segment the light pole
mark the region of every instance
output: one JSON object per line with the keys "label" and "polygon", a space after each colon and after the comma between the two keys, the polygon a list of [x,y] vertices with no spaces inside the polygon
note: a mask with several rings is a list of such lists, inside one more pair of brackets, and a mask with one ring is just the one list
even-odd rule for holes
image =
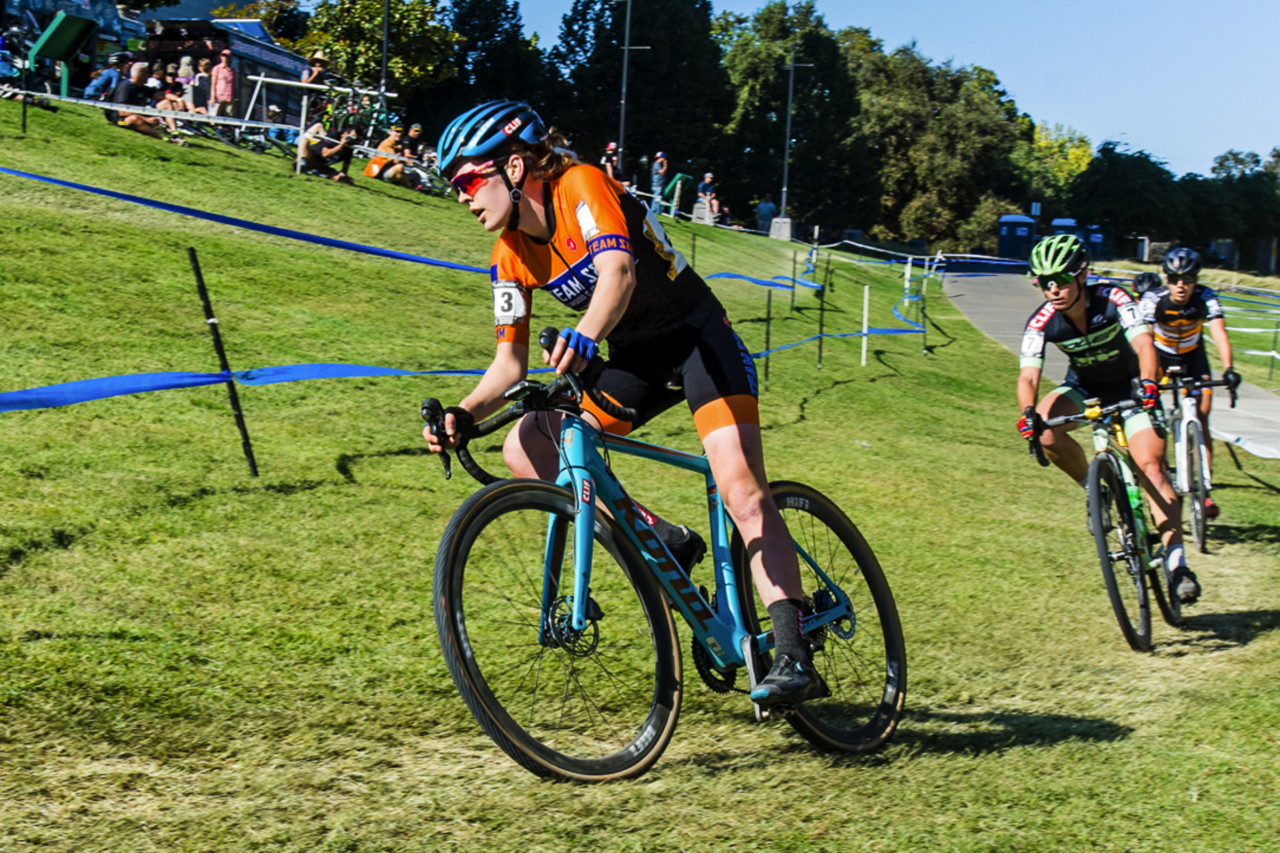
{"label": "light pole", "polygon": [[789,170],[789,154],[791,142],[791,125],[792,105],[794,86],[794,72],[797,67],[812,67],[812,63],[795,63],[793,54],[788,64],[781,67],[790,71],[786,123],[786,135],[784,152],[784,171],[779,214],[780,219],[786,217]]}
{"label": "light pole", "polygon": [[631,0],[614,0],[614,2],[626,2],[623,55],[619,129],[617,143],[618,147],[617,158],[619,171],[624,167],[624,148],[627,82],[629,51],[633,49],[640,50],[649,49],[648,45],[632,47],[630,43],[630,22]]}

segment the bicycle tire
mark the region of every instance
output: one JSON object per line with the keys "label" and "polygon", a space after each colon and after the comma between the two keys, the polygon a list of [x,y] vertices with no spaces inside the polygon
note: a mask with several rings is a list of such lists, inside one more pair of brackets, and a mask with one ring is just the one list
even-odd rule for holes
{"label": "bicycle tire", "polygon": [[[1125,639],[1133,650],[1146,651],[1151,649],[1151,623],[1146,581],[1145,543],[1139,543],[1133,514],[1124,480],[1119,469],[1120,462],[1108,451],[1097,453],[1090,465],[1087,480],[1088,507],[1101,570],[1114,613]],[[1118,563],[1122,571],[1115,571]]]}
{"label": "bicycle tire", "polygon": [[[597,514],[590,596],[600,614],[579,636],[567,630],[542,636],[544,555],[555,554],[570,586],[576,499],[567,490],[539,480],[504,480],[479,490],[460,506],[447,525],[435,562],[434,606],[437,629],[447,667],[468,709],[495,743],[523,767],[536,775],[563,780],[594,782],[632,777],[647,771],[658,759],[674,734],[682,692],[681,660],[675,625],[659,586],[636,550],[611,518]],[[551,593],[549,611],[556,611],[557,594]]]}
{"label": "bicycle tire", "polygon": [[1205,484],[1203,465],[1202,446],[1204,440],[1199,422],[1187,423],[1186,458],[1188,481],[1188,494],[1190,498],[1190,525],[1194,542],[1198,551],[1204,554],[1207,550],[1207,520],[1205,503],[1208,493]]}
{"label": "bicycle tire", "polygon": [[[824,679],[832,695],[808,701],[784,716],[796,732],[817,746],[835,751],[861,753],[876,750],[890,738],[901,720],[906,697],[907,663],[901,626],[893,596],[876,557],[852,521],[834,503],[813,488],[794,482],[771,482],[771,492],[793,538],[852,602],[856,618],[848,624],[834,623],[818,630],[812,663]],[[756,597],[742,538],[735,530],[732,546],[741,610],[751,632],[761,631]],[[800,565],[805,595],[812,599],[823,586],[818,576],[801,556]],[[852,636],[842,640],[834,628],[837,624],[842,631],[853,629]],[[763,672],[768,670],[770,656],[762,654]]]}

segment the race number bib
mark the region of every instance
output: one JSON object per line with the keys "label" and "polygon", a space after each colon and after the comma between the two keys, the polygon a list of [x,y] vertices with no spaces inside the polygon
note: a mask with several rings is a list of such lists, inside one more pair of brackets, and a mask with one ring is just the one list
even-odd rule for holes
{"label": "race number bib", "polygon": [[525,290],[515,282],[505,281],[494,281],[493,286],[495,325],[501,326],[517,325],[526,320],[529,314],[528,296]]}

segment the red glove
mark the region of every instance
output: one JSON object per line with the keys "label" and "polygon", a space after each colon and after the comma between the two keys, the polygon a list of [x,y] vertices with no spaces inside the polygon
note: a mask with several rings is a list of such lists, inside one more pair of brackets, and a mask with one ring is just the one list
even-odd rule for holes
{"label": "red glove", "polygon": [[1159,387],[1153,380],[1147,379],[1140,379],[1139,382],[1141,389],[1141,405],[1144,410],[1150,410],[1155,409],[1159,401]]}

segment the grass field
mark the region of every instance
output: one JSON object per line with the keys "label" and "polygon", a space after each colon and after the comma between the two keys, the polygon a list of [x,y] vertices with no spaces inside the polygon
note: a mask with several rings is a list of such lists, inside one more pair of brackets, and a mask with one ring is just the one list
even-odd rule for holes
{"label": "grass field", "polygon": [[[473,486],[460,476],[447,484],[421,442],[417,405],[425,395],[456,401],[473,379],[391,376],[240,388],[262,476],[250,479],[221,386],[175,390],[2,415],[0,466],[0,849],[374,851],[485,850],[1274,851],[1280,832],[1280,462],[1219,454],[1221,519],[1210,526],[1211,554],[1192,557],[1206,591],[1181,631],[1158,625],[1152,654],[1129,652],[1108,608],[1078,487],[1032,463],[1014,431],[1016,358],[974,329],[942,297],[930,298],[928,356],[916,335],[874,337],[863,369],[858,338],[809,345],[775,355],[762,405],[771,477],[807,481],[845,507],[881,559],[899,604],[911,667],[905,719],[893,742],[876,755],[852,758],[816,752],[781,723],[756,726],[742,697],[714,695],[691,679],[675,740],[652,772],[633,782],[588,787],[540,782],[509,761],[481,732],[456,695],[435,639],[430,571],[440,530]],[[491,352],[490,297],[484,276],[331,250],[0,174],[0,392],[117,373],[217,369],[185,252],[197,248],[234,369],[306,362],[350,362],[420,370],[485,366]],[[459,206],[359,179],[355,188],[292,175],[285,160],[196,143],[185,150],[111,128],[86,110],[34,113],[24,138],[15,104],[0,101],[0,166],[404,252],[486,267],[490,241]],[[792,249],[764,238],[674,224],[671,237],[705,273],[790,274]],[[901,274],[839,262],[824,321],[829,332],[857,330],[864,284],[872,285],[872,326],[893,326]],[[700,488],[628,462],[619,472],[643,503],[696,526]],[[714,284],[749,347],[764,348],[765,290],[731,279]],[[773,345],[817,333],[817,298],[774,293]],[[697,445],[687,415],[676,410],[643,430],[642,438],[687,449]],[[535,320],[566,320],[542,300]]]}

